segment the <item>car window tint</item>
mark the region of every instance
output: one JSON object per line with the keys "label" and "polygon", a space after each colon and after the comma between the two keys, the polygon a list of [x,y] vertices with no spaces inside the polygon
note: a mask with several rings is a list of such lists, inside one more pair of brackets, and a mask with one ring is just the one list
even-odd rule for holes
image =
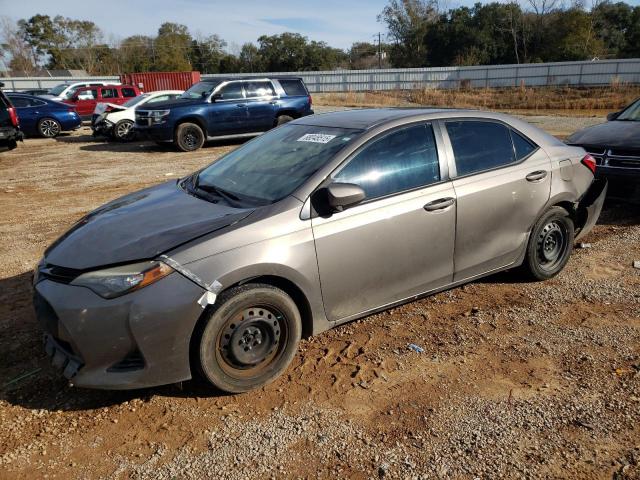
{"label": "car window tint", "polygon": [[122,88],[122,96],[126,98],[135,97],[137,96],[135,91],[133,88],[125,87],[127,88]]}
{"label": "car window tint", "polygon": [[379,139],[374,140],[355,156],[333,179],[338,182],[351,183],[359,185],[365,190],[367,200],[434,183],[440,181],[440,173],[436,145],[431,125],[422,124],[409,127],[393,132]]}
{"label": "car window tint", "polygon": [[165,101],[169,100],[169,95],[162,95],[151,99],[147,102],[147,104],[151,104]]}
{"label": "car window tint", "polygon": [[118,97],[118,93],[116,88],[102,88],[101,91],[102,98],[116,98]]}
{"label": "car window tint", "polygon": [[506,165],[515,162],[515,157],[509,129],[505,126],[496,122],[474,121],[453,121],[445,123],[453,148],[458,176],[465,175]]}
{"label": "car window tint", "polygon": [[42,106],[46,105],[46,102],[33,98],[31,99],[30,100],[30,105],[33,106]]}
{"label": "car window tint", "polygon": [[12,103],[14,107],[18,108],[29,107],[30,105],[29,99],[22,97],[10,97]]}
{"label": "car window tint", "polygon": [[268,96],[275,96],[275,91],[274,91],[271,83],[267,81],[250,81],[245,83],[245,89],[247,98],[261,97]]}
{"label": "car window tint", "polygon": [[224,100],[228,100],[239,99],[243,98],[242,87],[242,82],[234,82],[226,85],[220,90],[221,98]]}
{"label": "car window tint", "polygon": [[301,80],[289,79],[279,79],[278,81],[283,88],[285,92],[288,96],[307,96],[308,93],[303,84]]}
{"label": "car window tint", "polygon": [[511,130],[511,134],[516,154],[516,159],[520,160],[526,157],[532,152],[537,149],[537,146],[521,135],[515,131]]}

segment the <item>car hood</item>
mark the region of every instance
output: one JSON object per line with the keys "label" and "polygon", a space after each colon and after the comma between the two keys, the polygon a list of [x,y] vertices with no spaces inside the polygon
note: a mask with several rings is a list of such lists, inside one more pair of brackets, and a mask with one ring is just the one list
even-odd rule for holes
{"label": "car hood", "polygon": [[169,100],[162,102],[157,102],[152,104],[147,107],[144,105],[140,106],[139,110],[162,110],[183,107],[193,105],[199,105],[204,104],[205,100],[201,98],[196,99],[179,99]]}
{"label": "car hood", "polygon": [[192,196],[184,191],[176,182],[172,181],[127,195],[102,206],[87,215],[48,248],[45,254],[45,263],[73,269],[84,270],[107,265],[150,259],[181,244],[238,222],[251,214],[254,209],[237,209],[222,203],[212,203]]}
{"label": "car hood", "polygon": [[631,149],[640,149],[640,122],[636,121],[615,121],[615,120],[593,126],[577,132],[568,137],[567,143],[583,146],[587,145]]}

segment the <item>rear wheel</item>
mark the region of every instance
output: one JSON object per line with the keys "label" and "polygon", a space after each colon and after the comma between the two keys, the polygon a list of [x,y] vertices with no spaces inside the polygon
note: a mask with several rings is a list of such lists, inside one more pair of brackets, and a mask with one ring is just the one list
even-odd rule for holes
{"label": "rear wheel", "polygon": [[262,284],[247,284],[230,290],[220,295],[216,303],[216,307],[208,319],[201,333],[198,346],[198,359],[202,375],[210,383],[221,390],[233,393],[238,393],[261,387],[279,376],[287,367],[295,355],[301,335],[301,318],[295,302],[283,291],[270,285]]}
{"label": "rear wheel", "polygon": [[38,131],[41,136],[45,138],[53,138],[57,136],[61,131],[61,127],[60,123],[56,120],[52,118],[42,118],[38,123]]}
{"label": "rear wheel", "polygon": [[282,114],[284,115],[279,115],[277,118],[276,125],[279,126],[294,120],[295,119],[291,116]]}
{"label": "rear wheel", "polygon": [[195,123],[183,123],[177,127],[175,137],[175,142],[179,149],[184,152],[195,151],[203,146],[205,139],[203,130]]}
{"label": "rear wheel", "polygon": [[537,280],[544,280],[554,277],[564,268],[568,261],[573,247],[574,235],[574,224],[569,214],[564,208],[555,206],[548,210],[536,223],[531,233],[527,249],[524,266],[529,276]]}
{"label": "rear wheel", "polygon": [[124,142],[131,141],[135,137],[134,122],[130,120],[120,120],[113,128],[113,135],[114,139]]}

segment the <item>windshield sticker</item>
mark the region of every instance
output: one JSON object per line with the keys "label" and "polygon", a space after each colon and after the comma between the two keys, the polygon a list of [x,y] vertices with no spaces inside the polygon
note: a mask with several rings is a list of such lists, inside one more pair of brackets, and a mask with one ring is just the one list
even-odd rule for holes
{"label": "windshield sticker", "polygon": [[326,144],[336,137],[336,135],[320,134],[305,134],[296,141],[301,142],[309,142]]}

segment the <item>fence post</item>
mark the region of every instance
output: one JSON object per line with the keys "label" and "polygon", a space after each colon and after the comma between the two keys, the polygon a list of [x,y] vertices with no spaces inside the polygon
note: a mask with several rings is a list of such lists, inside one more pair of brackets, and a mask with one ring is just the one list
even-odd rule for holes
{"label": "fence post", "polygon": [[579,78],[578,85],[581,86],[583,85],[583,71],[584,63],[581,63],[580,65]]}
{"label": "fence post", "polygon": [[489,68],[487,67],[485,67],[485,89],[489,87]]}
{"label": "fence post", "polygon": [[547,73],[545,82],[545,86],[549,86],[550,84],[550,76],[551,78],[550,71],[550,65],[547,65]]}
{"label": "fence post", "polygon": [[516,66],[515,71],[514,87],[518,87],[519,72],[519,68],[520,67]]}

